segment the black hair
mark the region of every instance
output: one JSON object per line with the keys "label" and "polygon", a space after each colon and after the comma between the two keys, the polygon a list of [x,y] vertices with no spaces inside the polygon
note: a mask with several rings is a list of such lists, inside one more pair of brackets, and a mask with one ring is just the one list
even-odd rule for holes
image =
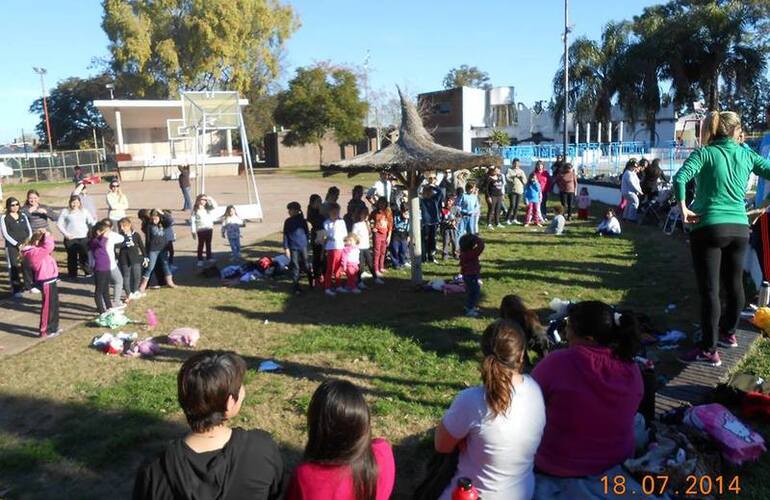
{"label": "black hair", "polygon": [[371,428],[369,408],[360,389],[350,382],[342,380],[327,380],[320,385],[313,394],[308,410],[307,418],[308,428],[308,440],[305,448],[304,459],[317,464],[336,466],[347,465],[351,470],[356,500],[367,500],[376,498],[378,470],[371,446]]}
{"label": "black hair", "polygon": [[466,193],[471,193],[474,187],[475,187],[475,183],[471,182],[467,182],[465,186],[465,189]]}
{"label": "black hair", "polygon": [[302,211],[300,203],[295,201],[291,202],[286,205],[287,210],[292,210],[300,212]]}
{"label": "black hair", "polygon": [[580,338],[586,338],[590,337],[599,345],[611,348],[613,355],[617,358],[624,361],[632,361],[640,346],[640,337],[638,323],[635,315],[628,311],[618,311],[614,308],[600,301],[583,301],[569,307],[568,314],[568,324],[574,335]]}
{"label": "black hair", "polygon": [[324,199],[329,200],[330,198],[334,198],[335,200],[339,197],[340,193],[339,187],[335,186],[331,186],[327,191],[326,198]]}
{"label": "black hair", "polygon": [[637,166],[637,160],[634,158],[630,158],[627,162],[624,170],[628,170]]}
{"label": "black hair", "polygon": [[326,212],[331,213],[332,211],[336,211],[339,213],[341,209],[339,204],[334,202],[328,203]]}
{"label": "black hair", "polygon": [[178,400],[181,407],[191,428],[195,432],[203,432],[221,424],[226,420],[227,403],[230,396],[238,401],[246,370],[246,365],[243,359],[235,353],[206,350],[193,355],[184,362],[178,374]]}
{"label": "black hair", "polygon": [[20,202],[17,198],[13,197],[8,197],[6,200],[5,207],[6,213],[9,213],[11,209],[11,205],[14,203],[18,204],[20,208],[21,207],[21,203]]}
{"label": "black hair", "polygon": [[474,234],[466,233],[459,240],[459,247],[461,252],[466,252],[471,250],[476,245],[479,240],[480,242],[480,237]]}

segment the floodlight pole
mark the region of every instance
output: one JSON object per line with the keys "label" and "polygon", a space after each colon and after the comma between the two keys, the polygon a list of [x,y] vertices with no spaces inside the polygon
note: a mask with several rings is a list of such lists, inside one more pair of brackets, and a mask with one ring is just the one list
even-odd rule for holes
{"label": "floodlight pole", "polygon": [[49,149],[49,173],[52,174],[53,146],[53,138],[51,132],[50,122],[47,105],[47,100],[45,82],[44,77],[47,72],[47,68],[37,67],[33,67],[33,69],[40,77],[44,114],[46,126]]}
{"label": "floodlight pole", "polygon": [[563,153],[564,161],[566,161],[568,144],[568,119],[569,97],[568,91],[569,89],[569,75],[568,77],[569,67],[568,40],[569,31],[570,32],[568,20],[568,4],[569,0],[564,0],[564,33],[563,37],[564,47],[564,100],[563,133]]}

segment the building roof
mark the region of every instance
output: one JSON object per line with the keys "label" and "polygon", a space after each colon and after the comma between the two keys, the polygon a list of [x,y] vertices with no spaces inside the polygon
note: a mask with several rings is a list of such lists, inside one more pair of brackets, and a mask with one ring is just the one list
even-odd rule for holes
{"label": "building roof", "polygon": [[398,140],[382,149],[375,152],[368,152],[350,159],[322,166],[326,172],[346,172],[350,174],[375,171],[418,172],[433,170],[456,170],[501,164],[501,158],[497,156],[475,155],[456,149],[436,144],[425,128],[414,104],[402,94],[399,88],[402,117]]}

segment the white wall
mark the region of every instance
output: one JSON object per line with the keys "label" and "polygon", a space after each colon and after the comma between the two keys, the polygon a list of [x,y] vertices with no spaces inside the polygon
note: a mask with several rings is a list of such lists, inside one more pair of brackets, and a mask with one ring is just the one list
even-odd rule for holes
{"label": "white wall", "polygon": [[466,87],[462,87],[462,91],[463,151],[471,152],[471,139],[473,136],[473,127],[483,127],[486,125],[487,109],[487,95],[486,90]]}

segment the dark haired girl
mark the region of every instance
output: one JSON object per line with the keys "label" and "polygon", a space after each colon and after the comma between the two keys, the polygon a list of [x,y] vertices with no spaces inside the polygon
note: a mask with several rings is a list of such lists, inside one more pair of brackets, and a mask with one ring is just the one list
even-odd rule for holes
{"label": "dark haired girl", "polygon": [[341,380],[331,380],[323,383],[317,388],[311,400],[308,412],[308,438],[302,463],[296,469],[289,488],[287,499],[318,500],[386,500],[391,496],[395,477],[395,464],[391,446],[385,439],[371,439],[370,415],[368,406],[361,391],[352,383]]}
{"label": "dark haired girl", "polygon": [[[22,263],[19,249],[22,243],[29,239],[32,235],[32,230],[27,216],[22,212],[19,200],[14,197],[7,197],[5,205],[5,213],[0,219],[0,228],[5,243],[6,257],[12,292],[14,298],[21,298],[23,289],[29,290],[32,286],[32,280],[31,273],[27,272],[23,273],[21,269]],[[22,276],[25,281],[22,283]]]}
{"label": "dark haired girl", "polygon": [[532,367],[548,353],[552,349],[553,345],[546,334],[546,330],[541,323],[535,311],[528,309],[521,299],[518,295],[507,295],[502,299],[499,310],[500,318],[515,321],[521,327],[526,339],[526,345],[525,370]]}
{"label": "dark haired girl", "polygon": [[[541,387],[546,404],[546,426],[535,462],[539,471],[536,498],[553,498],[554,491],[565,491],[573,487],[593,487],[594,477],[620,465],[634,454],[634,419],[643,395],[643,383],[640,369],[633,360],[639,345],[638,325],[633,314],[615,311],[611,306],[598,301],[585,301],[571,306],[567,315],[566,337],[570,347],[549,353],[533,370],[532,375]],[[584,498],[585,491],[579,489],[562,498]],[[581,486],[575,482],[582,479],[587,482]]]}
{"label": "dark haired girl", "polygon": [[440,453],[450,453],[460,447],[458,466],[455,475],[441,496],[441,500],[449,500],[459,477],[470,478],[482,498],[518,499],[531,498],[535,488],[534,459],[545,425],[545,410],[543,397],[537,384],[531,377],[522,374],[525,356],[526,338],[518,324],[510,320],[500,319],[488,326],[481,339],[482,360],[480,369],[483,384],[460,391],[435,431],[435,450]]}
{"label": "dark haired girl", "polygon": [[323,238],[325,217],[321,213],[322,199],[320,195],[316,194],[312,194],[309,199],[306,214],[306,218],[311,227],[310,232],[310,241],[312,252],[312,263],[313,281],[314,285],[318,284],[325,268],[324,263],[324,248],[323,241],[319,242],[319,233]]}

